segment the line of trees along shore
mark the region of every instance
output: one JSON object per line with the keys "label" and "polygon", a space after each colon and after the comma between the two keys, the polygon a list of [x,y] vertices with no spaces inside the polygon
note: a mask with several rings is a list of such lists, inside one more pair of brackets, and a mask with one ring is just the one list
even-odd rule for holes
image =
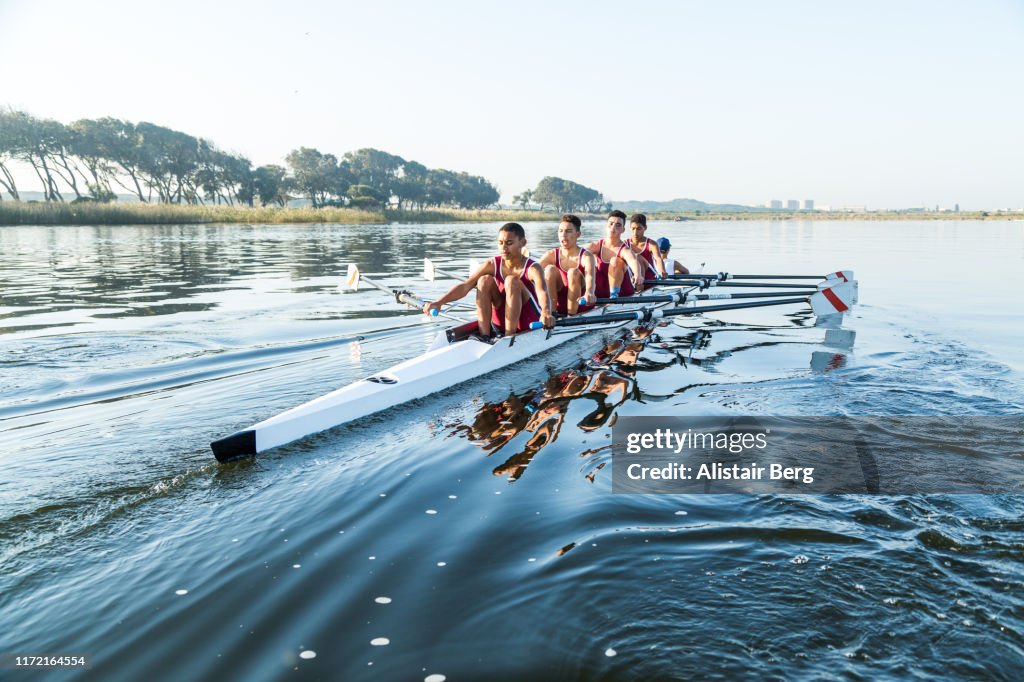
{"label": "line of trees along shore", "polygon": [[368,148],[346,153],[341,157],[304,147],[288,153],[284,166],[271,164],[254,168],[246,157],[221,150],[210,141],[148,122],[134,123],[113,118],[81,119],[68,125],[13,110],[0,110],[0,199],[4,190],[17,201],[20,197],[13,166],[16,162],[29,166],[40,180],[46,202],[81,201],[112,202],[120,189],[137,196],[140,202],[173,204],[284,205],[292,198],[306,197],[314,208],[337,206],[368,209],[392,207],[407,210],[448,207],[478,210],[496,204],[500,196],[496,187],[482,177],[444,169],[434,169],[386,152]]}

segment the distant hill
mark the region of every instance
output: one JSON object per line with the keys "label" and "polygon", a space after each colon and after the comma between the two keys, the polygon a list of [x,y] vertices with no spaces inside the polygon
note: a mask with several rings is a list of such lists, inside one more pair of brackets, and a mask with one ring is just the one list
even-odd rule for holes
{"label": "distant hill", "polygon": [[717,212],[758,212],[766,210],[762,207],[756,207],[734,204],[712,204],[689,198],[680,198],[667,201],[612,201],[613,207],[626,212],[680,212],[710,211]]}

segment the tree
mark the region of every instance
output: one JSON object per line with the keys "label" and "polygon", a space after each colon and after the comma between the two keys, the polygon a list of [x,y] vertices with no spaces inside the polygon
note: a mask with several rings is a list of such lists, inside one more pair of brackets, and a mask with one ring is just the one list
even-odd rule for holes
{"label": "tree", "polygon": [[371,148],[364,148],[356,151],[346,153],[343,158],[343,163],[352,176],[352,185],[364,186],[372,188],[376,194],[384,198],[384,203],[389,203],[392,196],[396,195],[400,185],[399,176],[406,162],[401,157]]}
{"label": "tree", "polygon": [[603,204],[604,200],[602,194],[596,190],[562,178],[548,176],[542,179],[538,184],[532,195],[532,200],[542,206],[549,205],[555,207],[558,212],[570,212],[578,210],[594,211],[599,209]]}
{"label": "tree", "polygon": [[12,109],[0,110],[0,184],[14,200],[19,200],[20,196],[13,173],[8,164],[23,158],[31,138],[29,116],[23,112],[16,111]]}
{"label": "tree", "polygon": [[518,204],[524,211],[533,200],[533,191],[528,189],[513,197],[513,203]]}
{"label": "tree", "polygon": [[347,170],[340,168],[336,157],[331,154],[324,154],[315,149],[302,147],[289,153],[285,161],[291,169],[296,188],[309,198],[314,208],[320,208],[333,197],[342,197],[351,185],[347,181]]}
{"label": "tree", "polygon": [[255,194],[262,206],[267,206],[272,203],[282,207],[287,203],[290,181],[285,168],[275,165],[266,165],[258,168],[253,172]]}
{"label": "tree", "polygon": [[374,188],[367,185],[351,185],[348,189],[347,193],[349,206],[356,208],[370,209],[383,207],[386,201],[383,195]]}

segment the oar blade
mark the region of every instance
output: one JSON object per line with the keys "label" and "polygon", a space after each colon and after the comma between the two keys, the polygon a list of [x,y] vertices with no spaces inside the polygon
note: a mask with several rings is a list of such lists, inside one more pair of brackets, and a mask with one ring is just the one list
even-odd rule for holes
{"label": "oar blade", "polygon": [[855,287],[850,283],[840,283],[832,286],[823,288],[810,296],[809,301],[815,315],[820,317],[847,312],[854,304],[855,294]]}
{"label": "oar blade", "polygon": [[423,271],[422,275],[424,279],[431,282],[436,280],[437,271],[432,261],[428,258],[424,258],[423,263]]}
{"label": "oar blade", "polygon": [[347,290],[357,291],[359,287],[360,277],[359,268],[353,263],[349,263],[345,283]]}
{"label": "oar blade", "polygon": [[[852,279],[848,281],[844,281],[840,279],[830,279],[826,278],[817,285],[817,289],[820,291],[826,288],[831,288],[837,286],[850,286],[852,293],[851,303],[856,304],[858,301],[858,291],[859,287],[857,281]],[[851,270],[846,272],[852,276]]]}

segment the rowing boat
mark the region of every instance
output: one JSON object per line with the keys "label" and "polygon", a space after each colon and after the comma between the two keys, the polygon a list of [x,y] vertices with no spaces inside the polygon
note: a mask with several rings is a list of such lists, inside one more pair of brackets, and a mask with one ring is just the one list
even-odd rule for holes
{"label": "rowing boat", "polygon": [[[735,308],[813,302],[820,293],[799,292],[801,296],[782,299],[693,308],[687,297],[694,290],[707,288],[712,280],[700,279],[694,283],[665,290],[660,284],[622,302],[608,302],[582,314],[560,319],[555,330],[538,330],[484,341],[476,335],[477,321],[467,322],[440,332],[425,353],[274,416],[212,443],[211,447],[218,461],[223,462],[256,454],[405,403],[431,395],[553,349],[573,339],[596,330],[613,331],[637,322],[650,321],[672,314],[681,315]],[[355,286],[363,282],[393,294],[397,300],[417,308],[423,301],[404,291],[389,290],[360,275],[357,269],[350,268],[349,282]]]}
{"label": "rowing boat", "polygon": [[[490,343],[475,337],[477,322],[471,321],[438,333],[426,353],[279,414],[211,444],[216,458],[221,462],[258,453],[413,400],[425,397],[555,348],[591,330],[583,328],[550,333],[543,330],[501,337]],[[607,309],[606,305],[581,314],[581,319],[598,317]],[[602,323],[602,329],[616,329],[629,324],[630,320]],[[649,304],[653,307],[667,306],[667,302]],[[644,306],[639,303],[632,308],[640,309]]]}

